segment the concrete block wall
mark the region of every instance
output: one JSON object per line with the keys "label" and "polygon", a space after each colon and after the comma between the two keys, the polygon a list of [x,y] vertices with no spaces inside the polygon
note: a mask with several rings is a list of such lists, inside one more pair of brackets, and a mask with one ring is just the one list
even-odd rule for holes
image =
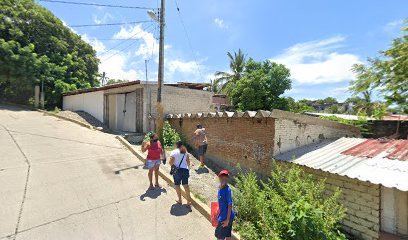
{"label": "concrete block wall", "polygon": [[[213,111],[212,99],[213,93],[211,92],[199,90],[169,86],[164,86],[162,94],[163,104],[165,113],[169,113],[173,114],[189,112],[193,113],[202,112],[208,112]],[[152,101],[153,106],[152,112],[156,112],[157,89],[152,88]],[[145,99],[146,101],[149,99]]]}
{"label": "concrete block wall", "polygon": [[337,139],[343,137],[357,137],[361,135],[360,130],[352,126],[336,123],[338,122],[329,121],[306,115],[293,113],[280,110],[273,110],[270,116],[276,118],[275,125],[275,144],[274,148],[275,150],[274,156],[296,148],[321,141],[324,139]]}
{"label": "concrete block wall", "polygon": [[95,92],[91,92],[82,94],[63,96],[63,110],[78,111],[84,111],[90,114],[96,118],[103,123],[104,95],[104,91],[97,91]]}
{"label": "concrete block wall", "polygon": [[303,146],[310,144],[319,142],[325,139],[337,139],[343,137],[348,137],[355,136],[355,133],[349,130],[345,129],[342,130],[327,126],[315,124],[309,124],[287,119],[276,119],[275,124],[275,155]]}
{"label": "concrete block wall", "polygon": [[374,240],[379,239],[380,223],[380,186],[372,183],[364,182],[346,177],[314,169],[303,167],[306,173],[312,174],[317,180],[326,179],[326,188],[328,194],[333,194],[338,187],[342,192],[340,201],[347,210],[346,216],[342,223],[343,230],[358,239],[369,240]]}
{"label": "concrete block wall", "polygon": [[252,169],[257,172],[266,175],[270,174],[272,155],[273,157],[274,122],[274,118],[222,118],[183,118],[179,119],[173,118],[169,119],[170,124],[180,133],[184,135],[188,143],[193,146],[192,139],[193,133],[196,129],[196,124],[201,123],[205,127],[209,145],[208,146],[207,157],[219,166],[225,168],[232,170],[239,164],[243,168],[248,169]]}

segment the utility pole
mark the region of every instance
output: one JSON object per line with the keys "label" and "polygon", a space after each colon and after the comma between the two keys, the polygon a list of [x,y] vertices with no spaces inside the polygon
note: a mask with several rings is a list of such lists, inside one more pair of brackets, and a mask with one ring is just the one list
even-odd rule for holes
{"label": "utility pole", "polygon": [[158,122],[156,131],[157,131],[160,136],[161,133],[163,128],[164,122],[164,111],[162,103],[162,93],[164,77],[164,41],[165,19],[165,0],[161,0],[161,4],[159,20],[160,28],[159,49],[159,56],[158,77],[158,82],[157,103],[157,110],[158,116],[157,118]]}

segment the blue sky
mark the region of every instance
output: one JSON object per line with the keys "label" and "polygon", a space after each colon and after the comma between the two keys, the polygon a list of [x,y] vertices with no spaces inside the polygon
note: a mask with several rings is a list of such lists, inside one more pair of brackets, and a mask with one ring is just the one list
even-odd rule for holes
{"label": "blue sky", "polygon": [[[284,64],[291,69],[293,89],[284,94],[299,99],[316,99],[330,96],[343,100],[350,95],[346,90],[349,82],[354,77],[350,69],[353,63],[365,62],[366,58],[377,54],[378,50],[387,49],[392,39],[400,35],[400,30],[403,19],[407,18],[408,0],[383,1],[379,0],[339,1],[317,0],[308,1],[300,0],[257,0],[177,0],[181,15],[181,19],[178,14],[175,0],[166,0],[165,82],[209,82],[216,70],[228,71],[228,60],[226,53],[240,48],[251,57],[259,61],[270,59]],[[133,80],[138,79],[145,80],[145,60],[149,60],[148,69],[148,80],[155,80],[157,75],[158,45],[156,38],[158,34],[157,24],[150,23],[130,24],[121,26],[72,28],[95,48],[101,60],[100,71],[105,71],[109,78]],[[130,22],[149,20],[145,10],[72,5],[43,2],[39,2],[68,25],[84,24]],[[159,2],[155,0],[126,1],[122,0],[94,0],[95,3],[138,6],[157,8]],[[136,38],[128,41],[110,40],[115,38]],[[184,31],[182,21],[184,22],[188,37]]]}

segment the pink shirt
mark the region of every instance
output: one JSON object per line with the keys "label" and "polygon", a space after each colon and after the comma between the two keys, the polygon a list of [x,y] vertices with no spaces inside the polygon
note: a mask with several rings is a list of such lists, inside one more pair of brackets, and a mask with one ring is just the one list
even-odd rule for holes
{"label": "pink shirt", "polygon": [[150,145],[148,149],[147,161],[148,160],[160,160],[161,158],[162,149],[162,145],[161,145],[160,141],[154,142],[155,141],[150,141]]}

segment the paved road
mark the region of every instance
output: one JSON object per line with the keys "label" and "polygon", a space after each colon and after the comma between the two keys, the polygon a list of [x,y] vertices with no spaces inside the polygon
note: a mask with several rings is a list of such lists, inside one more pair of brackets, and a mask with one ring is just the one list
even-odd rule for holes
{"label": "paved road", "polygon": [[[146,191],[148,183],[143,164],[128,151],[111,135],[92,130],[33,111],[0,105],[0,239],[34,240],[39,239],[144,239],[213,239],[213,229],[205,218],[194,210],[190,212],[183,206],[173,205],[176,196],[174,189],[162,182],[164,186],[162,190]],[[119,171],[130,167],[134,167],[127,170]]]}

